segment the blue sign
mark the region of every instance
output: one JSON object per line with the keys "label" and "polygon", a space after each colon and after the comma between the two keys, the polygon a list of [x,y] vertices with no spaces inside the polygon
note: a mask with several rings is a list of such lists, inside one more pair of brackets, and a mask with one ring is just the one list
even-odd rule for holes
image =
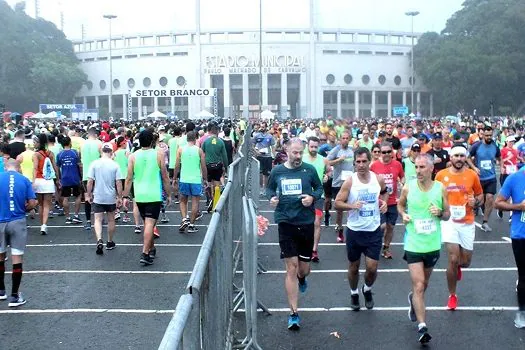
{"label": "blue sign", "polygon": [[394,106],[393,109],[393,115],[397,116],[398,115],[408,115],[409,110],[407,106]]}
{"label": "blue sign", "polygon": [[86,107],[82,104],[41,104],[39,105],[40,111],[47,110],[82,110]]}

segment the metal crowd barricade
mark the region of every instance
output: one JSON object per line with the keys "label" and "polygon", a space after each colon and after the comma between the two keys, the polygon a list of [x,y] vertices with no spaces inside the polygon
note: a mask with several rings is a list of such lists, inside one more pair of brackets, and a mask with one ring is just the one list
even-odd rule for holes
{"label": "metal crowd barricade", "polygon": [[[166,330],[159,349],[182,349],[186,350],[205,349],[260,348],[257,342],[257,305],[267,310],[257,299],[257,226],[256,209],[258,205],[259,189],[259,165],[257,160],[253,158],[249,142],[245,142],[241,147],[238,158],[229,166],[228,181],[217,204],[209,225],[186,289],[186,293],[180,297],[174,314]],[[245,306],[246,328],[246,337],[241,341],[234,339],[234,314],[243,302]],[[243,263],[243,287],[239,288],[234,285],[234,277],[241,258]],[[247,135],[251,132],[249,127]]]}

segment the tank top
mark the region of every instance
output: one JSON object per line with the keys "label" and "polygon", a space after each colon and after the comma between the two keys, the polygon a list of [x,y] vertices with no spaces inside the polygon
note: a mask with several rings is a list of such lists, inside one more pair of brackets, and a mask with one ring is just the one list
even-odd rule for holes
{"label": "tank top", "polygon": [[353,173],[351,176],[352,180],[352,186],[346,203],[352,203],[358,201],[362,201],[364,203],[361,209],[350,210],[348,214],[347,226],[350,230],[371,232],[376,231],[380,224],[379,197],[381,189],[375,173],[370,172],[370,179],[368,183],[364,183],[359,180],[357,173]]}
{"label": "tank top", "polygon": [[35,152],[31,150],[27,150],[21,153],[23,159],[20,165],[21,167],[22,174],[31,181],[33,181],[33,167],[34,169],[33,160],[33,156]]}
{"label": "tank top", "polygon": [[43,173],[44,163],[46,158],[50,155],[49,151],[39,151],[37,152],[40,156],[40,158],[38,160],[38,164],[36,174],[36,178],[44,178]]}
{"label": "tank top", "polygon": [[136,202],[141,203],[162,202],[162,189],[161,172],[157,160],[157,150],[153,149],[145,150],[141,149],[134,153],[135,157],[135,161],[133,170],[134,174],[133,182],[134,190],[134,195]]}
{"label": "tank top", "polygon": [[406,225],[406,231],[404,239],[404,249],[409,252],[424,253],[440,250],[441,246],[441,232],[440,219],[430,214],[429,207],[433,204],[438,208],[443,209],[442,196],[443,190],[443,186],[440,182],[434,181],[430,190],[426,192],[419,188],[417,180],[408,181],[407,214],[411,217],[411,221]]}
{"label": "tank top", "polygon": [[118,164],[120,171],[120,179],[125,179],[127,176],[128,161],[128,157],[126,155],[126,149],[119,149],[115,152],[115,156],[114,161]]}
{"label": "tank top", "polygon": [[181,152],[181,161],[180,182],[184,183],[193,184],[202,184],[201,164],[200,153],[199,154],[200,147],[193,145],[184,146]]}
{"label": "tank top", "polygon": [[83,143],[81,153],[81,157],[83,172],[83,181],[88,181],[88,171],[90,166],[93,161],[100,158],[100,152],[99,147],[102,141],[88,139]]}
{"label": "tank top", "polygon": [[322,184],[325,171],[325,168],[324,157],[318,154],[315,159],[313,161],[309,153],[307,151],[307,153],[303,155],[302,159],[304,163],[310,164],[314,167],[321,182]]}
{"label": "tank top", "polygon": [[404,169],[405,177],[407,182],[409,181],[417,178],[417,176],[414,162],[412,162],[410,158],[405,158],[402,160],[404,164]]}

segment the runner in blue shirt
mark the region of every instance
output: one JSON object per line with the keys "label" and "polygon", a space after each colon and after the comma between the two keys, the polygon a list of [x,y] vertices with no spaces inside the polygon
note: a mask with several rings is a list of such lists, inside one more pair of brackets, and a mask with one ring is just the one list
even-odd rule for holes
{"label": "runner in blue shirt", "polygon": [[[25,304],[26,302],[19,290],[22,274],[22,268],[23,256],[27,240],[27,234],[26,211],[35,208],[37,204],[36,196],[33,190],[31,182],[19,172],[19,164],[13,159],[9,159],[5,165],[5,172],[0,173],[0,210],[0,300],[9,299],[8,307],[16,307]],[[7,297],[4,281],[5,269],[5,258],[8,244],[10,246],[12,258],[12,285],[11,296]]]}
{"label": "runner in blue shirt", "polygon": [[[62,145],[64,148],[57,156],[58,179],[59,177],[62,188],[61,186],[61,195],[63,202],[64,214],[66,217],[66,224],[79,224],[83,221],[79,218],[79,214],[81,203],[81,174],[81,161],[78,152],[75,150],[71,149],[71,138],[67,136],[62,139]],[[75,213],[74,217],[70,217],[69,203],[69,199],[72,195],[75,200]]]}
{"label": "runner in blue shirt", "polygon": [[517,328],[525,328],[525,173],[520,171],[509,176],[504,183],[495,201],[495,207],[500,210],[511,211],[511,221],[510,234],[512,242],[512,247],[518,271],[517,291],[519,311],[517,312],[514,323]]}

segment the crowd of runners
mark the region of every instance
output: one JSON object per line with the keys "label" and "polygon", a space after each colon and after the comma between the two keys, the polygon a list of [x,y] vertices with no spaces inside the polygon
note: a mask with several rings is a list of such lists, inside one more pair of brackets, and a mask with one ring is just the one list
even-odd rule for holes
{"label": "crowd of runners", "polygon": [[[489,222],[493,209],[497,208],[497,216],[502,219],[505,211],[509,211],[510,234],[519,277],[516,290],[519,308],[514,321],[516,327],[525,328],[525,213],[525,182],[525,172],[519,170],[525,162],[525,141],[522,124],[508,118],[495,120],[459,118],[455,120],[403,120],[354,122],[325,120],[313,122],[257,123],[253,137],[257,155],[261,165],[261,183],[263,191],[275,209],[275,221],[278,225],[281,254],[286,266],[285,287],[290,308],[288,329],[299,330],[298,295],[305,292],[308,286],[306,278],[310,271],[310,261],[319,262],[323,252],[318,250],[322,221],[326,227],[333,224],[336,242],[346,243],[348,262],[348,279],[350,286],[350,308],[356,311],[361,308],[360,293],[368,310],[374,307],[372,288],[376,279],[380,259],[402,258],[407,262],[412,284],[408,299],[410,320],[417,323],[417,340],[426,344],[431,338],[425,318],[425,294],[434,267],[439,259],[443,242],[448,262],[446,276],[449,295],[446,305],[450,311],[458,307],[457,283],[462,279],[462,269],[470,266],[473,252],[477,215],[481,231],[492,232]],[[398,217],[404,226],[404,256],[394,257],[390,248]],[[362,254],[365,267],[364,282],[359,290],[359,270]],[[335,218],[331,218],[330,210],[333,206],[336,212]],[[344,225],[342,216],[346,211],[348,216]],[[498,173],[501,188],[498,194]]]}
{"label": "crowd of runners", "polygon": [[[477,219],[482,231],[492,232],[489,222],[493,208],[500,219],[509,211],[510,233],[519,276],[517,290],[519,310],[515,319],[516,327],[525,328],[525,213],[525,172],[519,170],[525,162],[524,125],[511,119],[479,120],[468,118],[453,120],[365,120],[357,122],[327,119],[313,121],[253,122],[253,134],[245,135],[247,121],[185,122],[83,122],[77,121],[4,123],[0,143],[0,299],[9,299],[9,306],[16,307],[26,302],[19,291],[28,222],[39,220],[41,235],[54,234],[48,227],[49,220],[62,221],[68,225],[83,225],[86,230],[94,229],[96,255],[115,248],[116,221],[134,222],[134,232],[144,237],[139,263],[151,266],[157,253],[154,242],[160,235],[157,222],[169,222],[164,210],[174,201],[179,204],[182,219],[178,227],[179,232],[197,233],[196,221],[213,209],[213,198],[224,183],[227,169],[242,141],[251,142],[261,170],[261,191],[275,208],[281,254],[286,266],[285,285],[291,312],[288,321],[288,329],[299,329],[298,296],[306,291],[311,261],[318,262],[322,259],[319,243],[322,225],[334,227],[336,243],[346,244],[351,309],[360,310],[360,293],[368,310],[374,307],[373,288],[380,259],[405,259],[410,273],[413,289],[408,296],[410,321],[417,322],[418,341],[426,344],[431,338],[426,322],[424,297],[433,268],[438,261],[443,242],[448,262],[446,275],[449,295],[446,305],[451,310],[458,308],[457,283],[462,279],[462,270],[471,264]],[[405,226],[403,256],[394,256],[390,248],[398,221]],[[6,250],[10,246],[13,267],[11,295],[7,295],[4,280]],[[359,270],[362,254],[365,267],[364,282],[359,289]],[[108,236],[105,244],[102,233],[105,222]],[[206,206],[200,210],[199,201],[206,197]]]}

